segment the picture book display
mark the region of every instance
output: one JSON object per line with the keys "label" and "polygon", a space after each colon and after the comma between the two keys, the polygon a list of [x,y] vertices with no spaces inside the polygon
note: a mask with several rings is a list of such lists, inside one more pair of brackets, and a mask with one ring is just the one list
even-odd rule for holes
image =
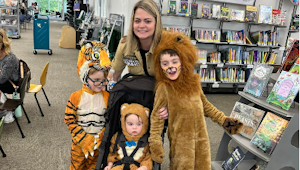
{"label": "picture book display", "polygon": [[221,6],[219,5],[212,4],[211,9],[211,17],[214,18],[219,19],[220,18],[221,8],[220,10]]}
{"label": "picture book display", "polygon": [[229,19],[229,8],[227,7],[223,7],[222,5],[221,10],[220,17],[223,19]]}
{"label": "picture book display", "polygon": [[186,15],[188,12],[188,0],[180,0],[180,4],[179,15]]}
{"label": "picture book display", "polygon": [[168,14],[176,14],[176,1],[169,1],[169,7]]}
{"label": "picture book display", "polygon": [[292,14],[291,22],[291,26],[290,29],[293,30],[299,29],[299,14]]}
{"label": "picture book display", "polygon": [[245,21],[250,22],[255,22],[257,21],[256,17],[257,19],[257,7],[253,6],[246,6]]}
{"label": "picture book display", "polygon": [[235,170],[233,169],[237,168],[238,164],[245,158],[245,154],[243,152],[239,147],[238,145],[234,150],[222,164],[222,168],[225,170]]}
{"label": "picture book display", "polygon": [[292,73],[284,71],[282,71],[274,86],[269,95],[267,99],[268,104],[269,103],[272,103],[276,105],[281,107],[282,109],[289,110],[289,109],[295,98],[296,97],[299,90],[299,75],[297,74]]}
{"label": "picture book display", "polygon": [[271,154],[279,141],[284,131],[288,125],[289,121],[286,120],[270,112],[267,112],[267,113],[260,125],[257,131],[253,137],[251,141],[251,143],[255,145],[266,153]]}
{"label": "picture book display", "polygon": [[281,19],[281,10],[279,10],[273,9],[272,12],[272,23],[278,25],[280,25]]}
{"label": "picture book display", "polygon": [[230,15],[230,20],[243,21],[244,21],[244,10],[238,10],[232,9]]}
{"label": "picture book display", "polygon": [[298,58],[293,65],[289,71],[290,72],[295,74],[299,74],[299,58]]}
{"label": "picture book display", "polygon": [[250,75],[244,88],[244,92],[249,93],[255,96],[256,97],[261,97],[261,96],[263,93],[265,88],[268,83],[269,78],[273,70],[273,68],[274,67],[263,64],[260,64],[256,63],[253,68]]}
{"label": "picture book display", "polygon": [[210,5],[208,4],[202,4],[202,9],[201,16],[204,18],[209,18],[210,14]]}
{"label": "picture book display", "polygon": [[272,6],[260,5],[259,8],[259,12],[258,23],[272,24]]}
{"label": "picture book display", "polygon": [[286,55],[286,56],[283,61],[281,68],[280,67],[279,71],[289,71],[292,66],[299,57],[299,40],[295,40],[293,43],[293,44],[289,49]]}
{"label": "picture book display", "polygon": [[245,104],[238,102],[236,102],[231,113],[230,117],[236,118],[245,124],[244,125],[242,131],[239,133],[243,136],[249,139],[252,139],[263,117],[265,112],[264,111]]}
{"label": "picture book display", "polygon": [[191,16],[197,17],[198,13],[198,4],[191,3]]}

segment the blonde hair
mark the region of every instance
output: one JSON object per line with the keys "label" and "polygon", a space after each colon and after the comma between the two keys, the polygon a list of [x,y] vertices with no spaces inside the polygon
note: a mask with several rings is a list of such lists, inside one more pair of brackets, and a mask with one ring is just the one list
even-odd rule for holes
{"label": "blonde hair", "polygon": [[131,16],[130,26],[129,29],[126,42],[126,48],[125,55],[130,55],[133,51],[135,47],[133,44],[139,44],[138,37],[134,34],[133,29],[134,18],[135,12],[138,8],[140,8],[144,10],[155,18],[156,23],[155,28],[154,37],[152,41],[151,48],[153,48],[157,46],[160,41],[162,33],[163,28],[160,13],[156,3],[152,0],[141,0],[137,2],[133,8]]}
{"label": "blonde hair", "polygon": [[7,55],[11,52],[11,48],[10,43],[11,45],[11,40],[9,39],[8,38],[5,31],[2,29],[0,31],[0,39],[1,51],[6,55]]}

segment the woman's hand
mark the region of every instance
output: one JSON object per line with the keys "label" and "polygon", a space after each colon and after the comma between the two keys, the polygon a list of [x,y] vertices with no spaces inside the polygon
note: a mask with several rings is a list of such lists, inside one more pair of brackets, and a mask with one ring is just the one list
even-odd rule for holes
{"label": "woman's hand", "polygon": [[142,166],[137,169],[138,170],[147,170],[149,169],[145,166]]}
{"label": "woman's hand", "polygon": [[122,71],[115,71],[113,74],[109,72],[107,78],[108,80],[112,80],[112,77],[114,81],[118,81],[118,80],[122,73]]}
{"label": "woman's hand", "polygon": [[157,111],[160,118],[163,119],[168,119],[168,117],[169,115],[167,106],[166,106],[162,108]]}

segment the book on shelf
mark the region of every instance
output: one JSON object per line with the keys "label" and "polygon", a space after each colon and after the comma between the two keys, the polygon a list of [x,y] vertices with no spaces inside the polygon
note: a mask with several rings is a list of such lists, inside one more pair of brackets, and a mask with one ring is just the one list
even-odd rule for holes
{"label": "book on shelf", "polygon": [[223,7],[222,5],[221,10],[220,17],[223,19],[229,19],[229,8],[227,7]]}
{"label": "book on shelf", "polygon": [[278,70],[281,71],[289,71],[292,66],[297,59],[298,59],[299,55],[299,40],[295,40],[293,44],[288,51],[284,59],[280,69]]}
{"label": "book on shelf", "polygon": [[291,22],[291,26],[290,29],[293,30],[299,29],[299,14],[292,14]]}
{"label": "book on shelf", "polygon": [[176,1],[174,1],[170,0],[169,3],[168,15],[169,14],[176,14]]}
{"label": "book on shelf", "polygon": [[243,21],[244,21],[244,13],[245,11],[244,10],[240,10],[232,9],[230,13],[230,20]]}
{"label": "book on shelf", "polygon": [[204,18],[209,18],[210,14],[210,5],[208,4],[202,4],[202,9],[201,16]]}
{"label": "book on shelf", "polygon": [[224,162],[223,161],[222,166],[223,170],[235,170],[245,157],[245,155],[241,149],[237,146]]}
{"label": "book on shelf", "polygon": [[238,102],[236,102],[231,113],[230,117],[236,118],[245,124],[244,125],[242,131],[239,133],[243,136],[249,139],[252,139],[263,117],[265,112],[264,111],[248,105]]}
{"label": "book on shelf", "polygon": [[288,49],[295,43],[293,42],[297,39],[289,37],[287,42],[286,49]]}
{"label": "book on shelf", "polygon": [[178,15],[187,15],[188,13],[188,0],[180,0],[180,7]]}
{"label": "book on shelf", "polygon": [[198,59],[197,63],[206,64],[207,62],[207,50],[197,50],[197,55]]}
{"label": "book on shelf", "polygon": [[207,56],[207,62],[212,63],[221,63],[221,53],[219,52],[211,52],[213,53],[208,53]]}
{"label": "book on shelf", "polygon": [[198,13],[198,4],[196,3],[191,3],[191,16],[197,17]]}
{"label": "book on shelf", "polygon": [[263,5],[259,5],[259,12],[258,23],[271,24],[272,24],[272,6]]}
{"label": "book on shelf", "polygon": [[216,68],[216,73],[217,81],[228,82],[245,82],[245,72],[244,70],[240,68],[230,67],[227,67],[223,68]]}
{"label": "book on shelf", "polygon": [[273,9],[272,10],[272,22],[273,24],[280,25],[281,19],[281,10]]}
{"label": "book on shelf", "polygon": [[190,37],[191,32],[190,34],[190,28],[188,27],[183,27],[169,26],[164,26],[164,29],[168,31],[176,33],[177,32],[181,32],[185,34],[186,36]]}
{"label": "book on shelf", "polygon": [[256,97],[261,97],[264,91],[272,72],[273,68],[274,67],[263,64],[255,63],[250,75],[244,88],[244,92],[254,95]]}
{"label": "book on shelf", "polygon": [[199,75],[201,82],[215,82],[216,80],[216,76],[215,69],[211,68],[200,68]]}
{"label": "book on shelf", "polygon": [[290,107],[298,93],[299,89],[299,75],[297,74],[292,73],[284,71],[282,71],[276,82],[273,87],[267,99],[268,104],[269,103],[272,103],[276,105],[281,107],[282,109],[289,110]]}
{"label": "book on shelf", "polygon": [[255,22],[257,21],[256,17],[257,19],[257,7],[253,6],[246,6],[245,19],[245,21],[250,22]]}
{"label": "book on shelf", "polygon": [[267,113],[256,132],[251,141],[251,143],[255,145],[266,153],[270,155],[271,155],[274,150],[276,146],[279,142],[282,135],[284,131],[288,125],[289,121],[286,120],[270,112],[267,112]]}
{"label": "book on shelf", "polygon": [[199,41],[210,42],[220,42],[221,37],[221,33],[220,30],[209,30],[197,28],[193,28],[193,30],[195,33],[195,39]]}
{"label": "book on shelf", "polygon": [[211,18],[214,18],[219,19],[220,18],[221,8],[220,10],[221,6],[220,5],[212,4],[211,7]]}
{"label": "book on shelf", "polygon": [[235,43],[242,44],[246,44],[246,35],[244,31],[245,30],[242,30],[238,31],[226,31],[222,33],[224,38],[225,37],[226,37],[226,41],[229,43]]}
{"label": "book on shelf", "polygon": [[[295,74],[299,74],[299,62],[298,63],[295,62],[289,71],[290,72]],[[299,60],[299,59],[298,57],[298,62]]]}

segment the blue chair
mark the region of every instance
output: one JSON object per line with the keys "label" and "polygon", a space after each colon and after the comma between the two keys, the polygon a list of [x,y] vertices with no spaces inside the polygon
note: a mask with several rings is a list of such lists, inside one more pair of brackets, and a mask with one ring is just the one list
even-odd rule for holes
{"label": "blue chair", "polygon": [[26,15],[20,15],[19,17],[20,21],[20,25],[23,25],[23,28],[26,29],[25,16]]}
{"label": "blue chair", "polygon": [[28,25],[28,29],[31,24],[32,16],[32,15],[27,14],[25,19],[25,23],[29,24]]}

